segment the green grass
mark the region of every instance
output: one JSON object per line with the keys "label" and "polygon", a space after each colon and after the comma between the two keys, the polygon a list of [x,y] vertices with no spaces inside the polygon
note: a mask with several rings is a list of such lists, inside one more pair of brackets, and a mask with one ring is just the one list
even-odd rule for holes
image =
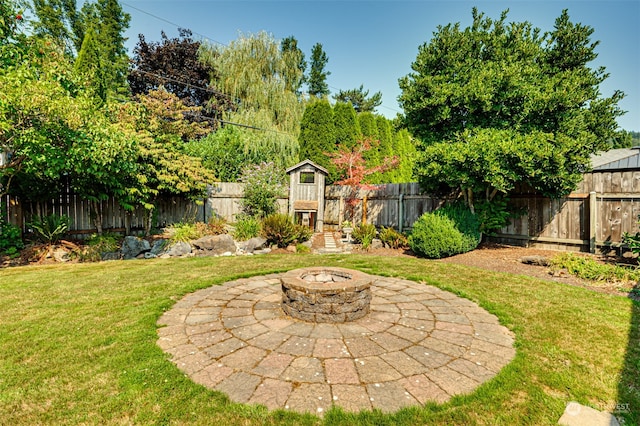
{"label": "green grass", "polygon": [[[22,425],[43,424],[157,424],[262,425],[266,424],[391,425],[442,424],[531,425],[556,424],[567,402],[573,400],[602,409],[628,403],[627,411],[620,414],[628,424],[640,424],[640,304],[621,298],[561,284],[419,259],[351,255],[311,256],[307,254],[233,258],[196,258],[169,260],[128,261],[0,269],[0,424]],[[379,275],[399,276],[437,286],[473,300],[499,317],[516,335],[517,356],[499,375],[469,395],[455,397],[448,404],[408,408],[392,415],[375,412],[348,414],[336,409],[328,412],[324,419],[229,402],[225,396],[189,381],[157,346],[156,319],[176,301],[189,292],[240,277],[288,270],[303,266],[319,264],[352,268]]]}

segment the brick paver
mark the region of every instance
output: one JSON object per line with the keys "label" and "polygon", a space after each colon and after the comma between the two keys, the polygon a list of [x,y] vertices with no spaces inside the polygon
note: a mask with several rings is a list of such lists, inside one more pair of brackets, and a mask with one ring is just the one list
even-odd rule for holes
{"label": "brick paver", "polygon": [[515,355],[513,334],[499,323],[498,319],[470,301],[431,286],[394,278],[373,277],[370,313],[360,320],[339,324],[315,324],[287,317],[280,308],[281,290],[279,273],[229,282],[187,295],[158,320],[158,345],[172,356],[173,362],[196,382],[227,394],[233,401],[322,415],[334,405],[348,411],[379,409],[385,412],[394,412],[403,407],[431,402],[444,403],[454,395],[471,392],[479,385],[495,376]]}

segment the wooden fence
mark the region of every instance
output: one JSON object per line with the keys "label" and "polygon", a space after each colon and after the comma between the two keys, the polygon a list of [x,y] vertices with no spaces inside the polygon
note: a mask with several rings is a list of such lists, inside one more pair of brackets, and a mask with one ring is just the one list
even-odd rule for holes
{"label": "wooden fence", "polygon": [[[519,191],[511,195],[511,206],[526,212],[508,225],[493,240],[510,244],[539,246],[544,248],[587,251],[620,246],[624,232],[638,233],[637,219],[640,212],[640,172],[587,173],[579,187],[565,198],[554,200],[542,197],[531,191]],[[439,207],[443,201],[421,193],[417,183],[379,185],[378,189],[357,191],[354,195],[349,187],[327,186],[325,193],[325,229],[337,229],[341,222],[348,219],[360,224],[364,217],[368,223],[407,231],[421,215]],[[239,212],[243,186],[239,183],[218,183],[210,186],[208,198],[196,203],[179,198],[168,198],[159,203],[153,217],[153,226],[162,227],[177,222],[193,220],[206,221],[214,215],[233,221]],[[7,207],[5,214],[9,221],[24,228],[34,215],[51,214],[68,215],[72,220],[72,233],[78,237],[95,232],[88,203],[69,193],[47,203],[22,203],[14,197],[6,197],[0,202]],[[127,213],[113,200],[103,202],[103,226],[106,231],[123,232],[126,228],[136,232],[144,229],[147,212],[143,208]],[[288,198],[278,200],[280,213],[287,213]],[[350,213],[347,200],[355,196],[359,201]]]}

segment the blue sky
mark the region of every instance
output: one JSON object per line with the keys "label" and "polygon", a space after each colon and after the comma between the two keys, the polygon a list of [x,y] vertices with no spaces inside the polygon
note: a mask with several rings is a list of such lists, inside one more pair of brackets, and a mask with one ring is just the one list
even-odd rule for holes
{"label": "blue sky", "polygon": [[328,57],[327,71],[331,72],[327,80],[332,95],[339,91],[357,88],[361,85],[372,94],[381,91],[383,103],[376,111],[391,118],[401,111],[397,103],[399,92],[398,79],[410,73],[420,45],[429,41],[439,25],[459,21],[464,28],[471,23],[471,11],[474,6],[491,18],[498,18],[503,10],[509,8],[508,21],[528,21],[545,31],[552,29],[555,20],[566,7],[572,20],[594,28],[593,40],[600,40],[597,59],[592,63],[592,67],[605,66],[610,76],[601,86],[602,96],[610,96],[617,88],[627,95],[620,105],[627,113],[618,120],[622,129],[640,131],[640,0],[614,1],[567,1],[521,0],[503,1],[423,0],[419,1],[359,0],[346,1],[324,0],[253,1],[243,0],[228,1],[218,0],[122,0],[123,8],[131,17],[127,46],[132,51],[141,32],[148,41],[159,41],[162,29],[171,37],[178,36],[177,26],[192,30],[197,39],[205,37],[214,43],[227,44],[242,34],[253,34],[264,30],[278,40],[294,35],[308,60],[314,43],[321,43]]}

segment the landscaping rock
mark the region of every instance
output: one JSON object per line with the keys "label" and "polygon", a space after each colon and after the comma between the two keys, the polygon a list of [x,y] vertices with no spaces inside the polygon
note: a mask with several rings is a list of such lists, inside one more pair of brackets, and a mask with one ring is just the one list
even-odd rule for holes
{"label": "landscaping rock", "polygon": [[550,261],[545,257],[543,256],[533,255],[531,256],[527,256],[523,257],[520,259],[521,263],[539,266],[548,266],[550,265]]}
{"label": "landscaping rock", "polygon": [[154,256],[159,256],[164,250],[164,249],[168,242],[168,240],[164,239],[159,239],[154,242],[152,247],[150,253],[156,255]]}
{"label": "landscaping rock", "polygon": [[151,250],[151,247],[148,241],[134,236],[126,236],[123,241],[121,249],[122,257],[125,259],[135,259],[138,255],[142,254]]}
{"label": "landscaping rock", "polygon": [[223,234],[221,235],[213,235],[205,236],[192,242],[193,246],[202,251],[199,255],[220,255],[226,252],[236,253],[236,246],[232,237],[228,234]]}
{"label": "landscaping rock", "polygon": [[162,257],[179,257],[184,256],[191,253],[192,249],[190,244],[186,242],[178,242],[169,247],[169,248]]}
{"label": "landscaping rock", "polygon": [[240,248],[246,253],[252,253],[256,250],[260,250],[266,247],[267,240],[262,237],[255,237],[250,239],[243,243],[240,243]]}
{"label": "landscaping rock", "polygon": [[374,238],[371,243],[370,248],[373,249],[379,249],[384,247],[384,245],[380,239]]}
{"label": "landscaping rock", "polygon": [[105,261],[121,260],[122,258],[122,253],[120,252],[107,252],[102,254],[102,260]]}

